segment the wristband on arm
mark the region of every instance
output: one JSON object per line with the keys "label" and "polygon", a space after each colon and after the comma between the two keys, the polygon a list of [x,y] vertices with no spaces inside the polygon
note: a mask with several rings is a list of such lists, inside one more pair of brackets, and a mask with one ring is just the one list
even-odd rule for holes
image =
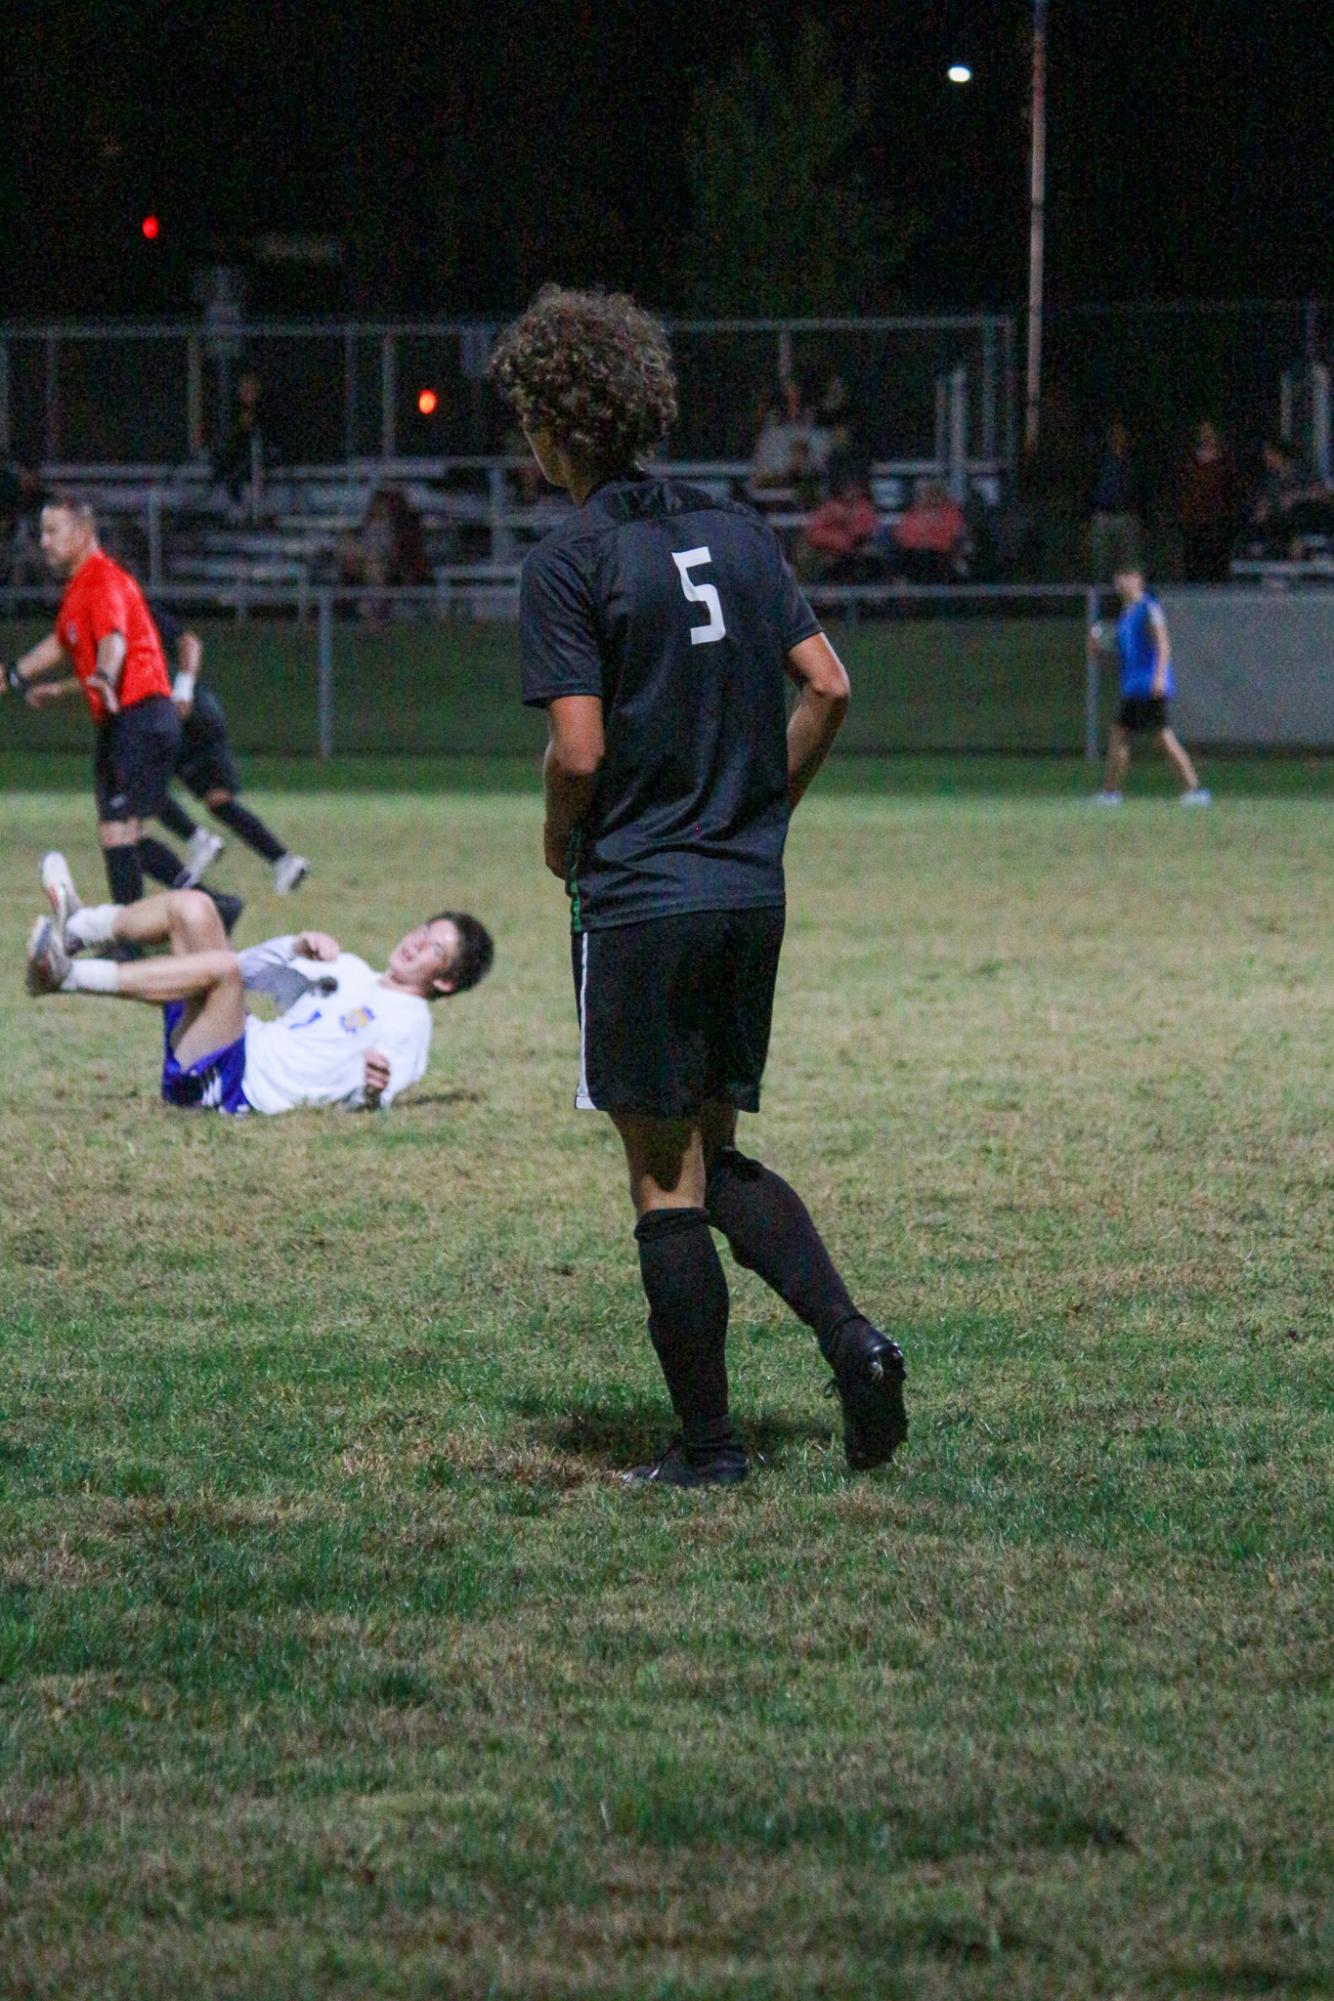
{"label": "wristband on arm", "polygon": [[175,675],[172,686],[172,697],[175,702],[182,704],[192,703],[194,697],[197,677],[195,673],[182,670]]}

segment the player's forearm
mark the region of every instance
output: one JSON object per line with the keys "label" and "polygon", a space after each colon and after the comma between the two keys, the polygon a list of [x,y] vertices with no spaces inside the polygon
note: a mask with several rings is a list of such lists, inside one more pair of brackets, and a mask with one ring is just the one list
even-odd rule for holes
{"label": "player's forearm", "polygon": [[557,847],[563,852],[574,832],[587,815],[592,805],[596,784],[596,773],[571,767],[554,742],[549,744],[544,761],[545,832],[548,852]]}
{"label": "player's forearm", "polygon": [[116,630],[107,634],[98,642],[95,671],[98,679],[114,690],[118,685],[127,650],[125,635]]}
{"label": "player's forearm", "polygon": [[827,755],[841,727],[848,708],[848,694],[822,694],[808,684],[803,687],[789,720],[787,735],[788,798],[789,810],[795,809]]}
{"label": "player's forearm", "polygon": [[49,634],[17,659],[13,671],[18,680],[28,683],[50,674],[62,665],[65,657],[62,647],[54,635]]}

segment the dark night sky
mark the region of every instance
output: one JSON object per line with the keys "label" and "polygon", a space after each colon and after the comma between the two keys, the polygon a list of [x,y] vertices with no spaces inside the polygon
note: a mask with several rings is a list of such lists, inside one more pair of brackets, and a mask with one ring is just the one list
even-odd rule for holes
{"label": "dark night sky", "polygon": [[[664,310],[679,306],[680,250],[690,223],[681,133],[690,96],[735,59],[764,20],[783,38],[803,9],[793,0],[728,0],[720,7],[614,0],[460,0],[447,4],[138,0],[138,5],[42,0],[8,27],[7,173],[0,188],[0,316],[188,314],[195,266],[238,259],[260,231],[334,231],[349,249],[341,272],[256,274],[254,304],[294,312],[506,312],[544,275],[627,284]],[[1329,295],[1334,109],[1331,36],[1318,5],[1162,0],[1051,0],[1049,284],[1053,300]],[[818,13],[873,84],[875,115],[860,166],[872,185],[922,218],[910,262],[886,284],[883,309],[1010,307],[1023,295],[1026,251],[1028,0],[823,0]],[[943,69],[957,55],[974,64],[975,83],[951,90]],[[163,220],[159,242],[144,244],[137,224],[150,209]]]}

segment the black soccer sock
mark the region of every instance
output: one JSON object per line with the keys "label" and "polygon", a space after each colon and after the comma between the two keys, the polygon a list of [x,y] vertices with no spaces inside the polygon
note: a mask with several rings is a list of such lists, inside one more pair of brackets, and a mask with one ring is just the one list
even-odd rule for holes
{"label": "black soccer sock", "polygon": [[126,843],[104,849],[104,861],[112,902],[124,905],[139,901],[144,893],[144,875],[137,847],[134,843]]}
{"label": "black soccer sock", "polygon": [[780,1176],[731,1147],[718,1153],[709,1172],[706,1193],[706,1216],[726,1237],[737,1263],[757,1273],[814,1332],[825,1359],[834,1359],[837,1329],[848,1320],[861,1318],[802,1200]]}
{"label": "black soccer sock", "polygon": [[288,851],[258,817],[234,798],[211,809],[215,818],[233,830],[245,843],[269,862],[276,861]]}
{"label": "black soccer sock", "polygon": [[138,843],[138,852],[143,874],[168,887],[175,887],[186,872],[185,865],[178,855],[164,843],[151,836],[143,836]]}
{"label": "black soccer sock", "polygon": [[179,838],[188,841],[198,830],[198,825],[174,797],[168,795],[158,810],[157,817],[167,829]]}
{"label": "black soccer sock", "polygon": [[642,1279],[649,1306],[649,1330],[689,1452],[706,1453],[733,1442],[735,1436],[728,1413],[728,1388],[725,1353],[729,1301],[725,1275],[704,1211],[697,1209],[656,1209],[642,1216],[636,1226]]}

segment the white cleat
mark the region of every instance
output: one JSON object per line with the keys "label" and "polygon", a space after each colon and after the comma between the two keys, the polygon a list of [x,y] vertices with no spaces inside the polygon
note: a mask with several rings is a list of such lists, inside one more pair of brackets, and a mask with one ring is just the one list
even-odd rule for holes
{"label": "white cleat", "polygon": [[40,865],[40,880],[47,895],[62,944],[69,918],[82,908],[66,858],[58,851],[50,851],[42,857]]}
{"label": "white cleat", "polygon": [[309,875],[310,865],[306,858],[288,851],[272,863],[275,894],[288,895]]}
{"label": "white cleat", "polygon": [[1119,791],[1111,791],[1103,789],[1091,795],[1089,804],[1100,807],[1120,807],[1123,803],[1123,794]]}
{"label": "white cleat", "polygon": [[222,853],[226,843],[222,838],[199,826],[190,837],[185,854],[185,868],[176,886],[184,888],[197,886]]}
{"label": "white cleat", "polygon": [[28,937],[25,984],[29,994],[36,997],[59,991],[71,970],[71,960],[56,918],[44,915],[35,920]]}
{"label": "white cleat", "polygon": [[1202,788],[1195,788],[1184,791],[1180,797],[1180,804],[1184,807],[1206,807],[1212,804],[1212,796],[1209,790]]}

